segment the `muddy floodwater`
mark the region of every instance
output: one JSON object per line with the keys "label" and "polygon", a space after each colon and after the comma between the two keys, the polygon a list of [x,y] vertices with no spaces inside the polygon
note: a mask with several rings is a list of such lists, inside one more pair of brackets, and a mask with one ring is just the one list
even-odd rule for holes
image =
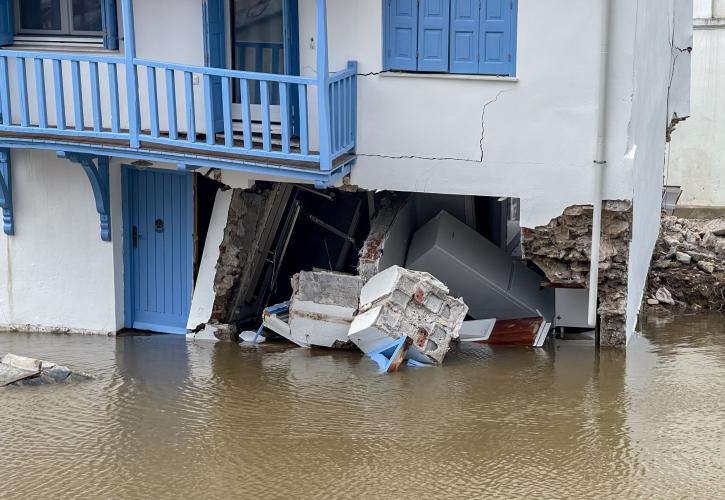
{"label": "muddy floodwater", "polygon": [[0,389],[0,497],[8,498],[717,498],[725,493],[725,321],[722,316],[685,316],[669,320],[647,321],[627,353],[604,352],[597,356],[589,345],[560,341],[544,350],[470,347],[451,353],[442,368],[409,369],[391,376],[378,375],[376,366],[356,353],[312,351],[280,345],[191,344],[172,336],[101,337],[0,334],[0,351],[49,359],[93,374],[94,381],[74,385]]}

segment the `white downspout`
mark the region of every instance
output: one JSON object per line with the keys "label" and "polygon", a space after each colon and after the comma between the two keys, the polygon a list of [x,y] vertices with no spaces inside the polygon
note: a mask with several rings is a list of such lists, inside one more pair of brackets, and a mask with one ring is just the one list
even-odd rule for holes
{"label": "white downspout", "polygon": [[602,4],[600,63],[599,74],[598,99],[598,121],[596,154],[594,162],[594,189],[592,235],[591,259],[589,285],[588,323],[592,327],[596,326],[598,299],[598,287],[601,233],[603,185],[604,172],[607,164],[606,150],[607,142],[606,130],[608,121],[608,88],[607,90],[610,34],[612,7],[613,0],[601,0]]}

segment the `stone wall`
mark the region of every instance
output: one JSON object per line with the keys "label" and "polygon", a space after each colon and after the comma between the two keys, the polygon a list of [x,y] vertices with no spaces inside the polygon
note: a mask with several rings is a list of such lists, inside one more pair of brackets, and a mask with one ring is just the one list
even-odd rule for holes
{"label": "stone wall", "polygon": [[[524,258],[531,260],[544,272],[551,287],[586,288],[588,284],[591,252],[591,231],[593,208],[589,205],[575,205],[567,208],[562,215],[554,219],[547,225],[534,228],[522,228]],[[632,204],[628,201],[605,201],[603,211],[599,287],[600,342],[602,346],[624,346],[626,342],[626,317],[629,248],[632,229]]]}

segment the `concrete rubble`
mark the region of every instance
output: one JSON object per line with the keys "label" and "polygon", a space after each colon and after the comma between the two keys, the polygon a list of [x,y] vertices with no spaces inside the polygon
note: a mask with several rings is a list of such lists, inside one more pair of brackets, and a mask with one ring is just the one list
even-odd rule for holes
{"label": "concrete rubble", "polygon": [[92,378],[85,374],[74,372],[66,367],[47,361],[10,354],[6,354],[0,361],[0,387],[24,385],[40,385],[61,383],[78,380],[86,380]]}
{"label": "concrete rubble", "polygon": [[652,308],[664,310],[675,309],[696,311],[705,310],[723,310],[725,306],[725,217],[709,220],[680,218],[673,216],[663,216],[661,232],[653,254],[645,303]]}
{"label": "concrete rubble", "polygon": [[440,364],[450,347],[451,341],[457,339],[468,309],[463,300],[451,297],[446,286],[428,273],[413,271],[397,266],[393,266],[376,275],[368,281],[362,289],[360,297],[360,312],[353,321],[349,331],[349,338],[367,355],[387,350],[403,338],[405,353],[400,357],[428,364]]}
{"label": "concrete rubble", "polygon": [[362,282],[360,277],[327,271],[298,272],[292,279],[293,295],[287,307],[279,307],[277,311],[268,309],[264,316],[264,326],[301,347],[312,347],[345,348],[352,347],[347,334],[354,317],[357,312]]}

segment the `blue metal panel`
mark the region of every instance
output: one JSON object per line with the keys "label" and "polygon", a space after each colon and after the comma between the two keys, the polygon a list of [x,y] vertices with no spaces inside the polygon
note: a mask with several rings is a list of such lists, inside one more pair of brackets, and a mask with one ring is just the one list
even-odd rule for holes
{"label": "blue metal panel", "polygon": [[415,71],[417,67],[418,33],[418,9],[417,0],[387,0],[385,6],[387,10],[386,21],[387,26],[385,54],[385,69]]}
{"label": "blue metal panel", "polygon": [[10,45],[13,43],[14,25],[13,6],[14,0],[0,0],[0,46]]}
{"label": "blue metal panel", "polygon": [[478,73],[480,12],[481,0],[452,0],[451,9],[450,69],[450,73],[474,74]]}
{"label": "blue metal panel", "polygon": [[[226,68],[226,45],[225,4],[224,0],[205,0],[203,5],[204,29],[205,66],[219,68]],[[217,77],[211,77],[211,102],[207,101],[205,105],[213,110],[213,132],[223,132],[223,123],[222,96],[221,79]]]}
{"label": "blue metal panel", "polygon": [[152,169],[140,170],[124,167],[124,224],[127,270],[125,277],[126,297],[131,306],[126,308],[126,326],[165,333],[185,333],[191,301],[192,259],[192,173]]}
{"label": "blue metal panel", "polygon": [[482,0],[481,17],[480,54],[479,73],[493,75],[504,75],[511,76],[515,74],[515,53],[516,39],[515,35],[516,15],[516,0]]}
{"label": "blue metal panel", "polygon": [[118,50],[118,38],[117,11],[116,0],[102,0],[102,24],[104,48],[110,50]]}
{"label": "blue metal panel", "polygon": [[449,68],[449,40],[450,18],[450,0],[420,0],[419,13],[418,44],[418,71],[447,72]]}

